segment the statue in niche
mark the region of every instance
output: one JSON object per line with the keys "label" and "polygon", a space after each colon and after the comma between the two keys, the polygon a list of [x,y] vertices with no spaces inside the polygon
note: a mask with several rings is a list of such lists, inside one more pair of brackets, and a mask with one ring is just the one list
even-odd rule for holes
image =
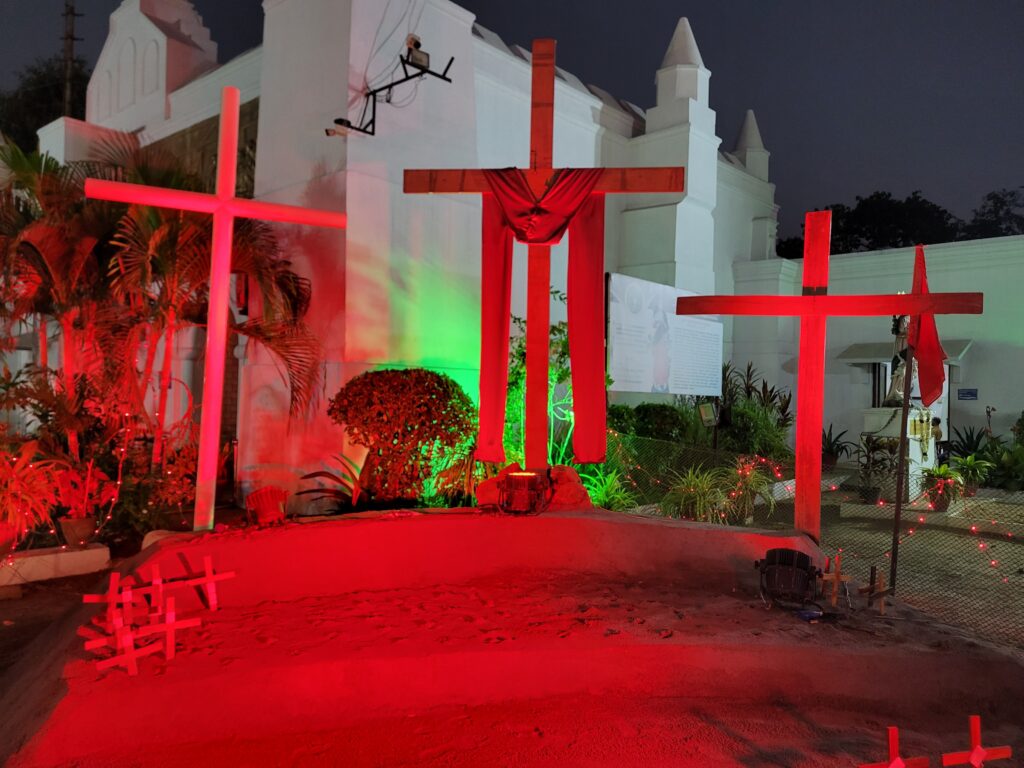
{"label": "statue in niche", "polygon": [[892,317],[892,333],[894,337],[893,357],[891,365],[892,371],[889,389],[882,403],[883,407],[902,407],[904,387],[906,376],[907,341],[909,321],[909,316],[901,315]]}

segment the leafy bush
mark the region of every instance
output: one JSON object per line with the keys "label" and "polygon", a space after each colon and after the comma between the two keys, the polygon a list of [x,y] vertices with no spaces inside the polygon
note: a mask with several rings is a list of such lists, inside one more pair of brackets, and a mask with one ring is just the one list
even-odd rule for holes
{"label": "leafy bush", "polygon": [[779,417],[774,409],[763,405],[753,399],[742,399],[732,407],[728,426],[719,428],[719,447],[737,454],[755,454],[772,458],[784,458],[791,454],[786,442],[787,428],[779,423]]}
{"label": "leafy bush", "polygon": [[609,406],[607,412],[607,424],[608,428],[620,434],[634,434],[636,426],[636,416],[633,408],[627,405],[615,404]]}
{"label": "leafy bush", "polygon": [[1024,444],[1018,444],[1011,447],[1003,447],[993,462],[995,466],[989,475],[987,484],[995,487],[1014,492],[1024,490]]}
{"label": "leafy bush", "polygon": [[642,403],[634,408],[635,422],[635,434],[639,436],[674,442],[681,440],[685,426],[684,421],[678,409],[672,405],[655,403]]}
{"label": "leafy bush", "polygon": [[956,470],[963,479],[965,486],[975,489],[986,479],[989,473],[995,466],[992,462],[982,459],[972,454],[961,458],[954,459],[954,465]]}
{"label": "leafy bush", "polygon": [[345,427],[352,442],[369,449],[360,476],[361,487],[376,501],[414,501],[424,495],[424,481],[430,476],[434,462],[466,445],[476,432],[477,416],[473,403],[456,382],[446,375],[423,369],[369,371],[361,374],[344,385],[330,402],[327,414],[332,420]]}

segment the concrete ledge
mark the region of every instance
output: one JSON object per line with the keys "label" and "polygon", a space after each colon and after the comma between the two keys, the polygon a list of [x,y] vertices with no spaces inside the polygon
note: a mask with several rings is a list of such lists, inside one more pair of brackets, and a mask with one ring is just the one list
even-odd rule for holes
{"label": "concrete ledge", "polygon": [[90,544],[83,549],[64,549],[57,547],[18,552],[0,562],[0,587],[54,579],[97,572],[109,567],[110,555],[108,546],[97,544]]}
{"label": "concrete ledge", "polygon": [[[211,555],[216,571],[235,571],[238,576],[219,587],[225,601],[238,605],[365,590],[386,590],[426,584],[460,583],[502,572],[539,570],[614,574],[626,578],[668,577],[733,588],[758,584],[753,562],[775,547],[799,549],[820,563],[821,551],[808,537],[795,531],[771,531],[710,525],[608,512],[603,510],[552,513],[534,517],[511,517],[466,509],[435,513],[409,512],[371,513],[316,522],[292,523],[279,527],[171,537],[156,543],[139,569],[146,578],[150,567],[158,565],[165,580],[200,571],[204,555]],[[180,594],[186,608],[189,594]]]}

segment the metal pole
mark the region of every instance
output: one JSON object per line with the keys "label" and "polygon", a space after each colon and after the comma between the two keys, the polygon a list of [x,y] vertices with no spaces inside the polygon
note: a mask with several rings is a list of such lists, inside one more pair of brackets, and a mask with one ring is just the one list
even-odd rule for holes
{"label": "metal pole", "polygon": [[913,348],[908,342],[905,368],[906,372],[904,384],[898,455],[897,461],[895,507],[891,550],[890,557],[890,578],[887,593],[895,595],[902,507],[904,499],[904,474],[907,469],[906,455],[909,407],[912,389],[914,352]]}

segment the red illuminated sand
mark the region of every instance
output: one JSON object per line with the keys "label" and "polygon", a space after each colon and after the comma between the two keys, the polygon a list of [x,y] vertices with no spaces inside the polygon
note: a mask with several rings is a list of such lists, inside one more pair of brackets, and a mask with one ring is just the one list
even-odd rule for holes
{"label": "red illuminated sand", "polygon": [[[865,610],[838,626],[806,624],[785,613],[764,610],[751,587],[752,564],[738,570],[745,549],[787,544],[787,539],[752,536],[739,544],[722,529],[598,513],[518,519],[466,514],[344,520],[208,536],[164,547],[152,558],[166,574],[181,553],[191,560],[211,552],[220,568],[238,570],[238,579],[223,583],[221,612],[203,614],[207,626],[188,635],[174,662],[146,658],[136,679],[119,672],[101,675],[68,637],[63,696],[51,691],[44,674],[21,702],[47,716],[45,723],[9,765],[14,766],[612,766],[843,766],[884,757],[884,726],[899,724],[905,754],[938,754],[966,745],[968,713],[984,715],[986,741],[1024,749],[1024,670],[1018,657],[979,644],[897,606],[885,621]],[[707,550],[721,541],[718,565]]]}

